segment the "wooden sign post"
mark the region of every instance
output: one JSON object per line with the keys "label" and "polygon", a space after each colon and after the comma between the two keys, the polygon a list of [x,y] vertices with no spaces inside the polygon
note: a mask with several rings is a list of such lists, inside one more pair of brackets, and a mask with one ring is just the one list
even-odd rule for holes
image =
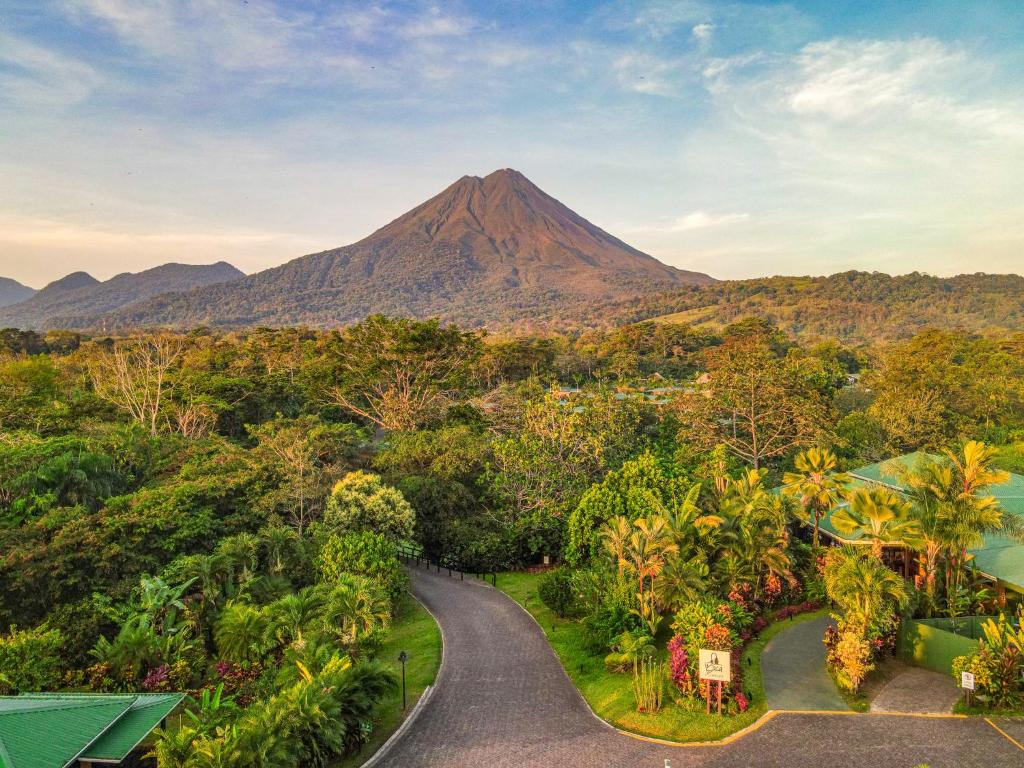
{"label": "wooden sign post", "polygon": [[975,688],[975,677],[973,673],[965,672],[961,672],[961,688],[965,691],[966,699],[966,703],[969,707],[971,703],[971,693]]}
{"label": "wooden sign post", "polygon": [[722,712],[722,699],[724,682],[731,682],[731,653],[727,651],[720,651],[700,648],[698,662],[699,679],[708,681],[707,704],[707,713],[711,714],[711,704],[713,692],[717,682],[717,710],[719,717]]}

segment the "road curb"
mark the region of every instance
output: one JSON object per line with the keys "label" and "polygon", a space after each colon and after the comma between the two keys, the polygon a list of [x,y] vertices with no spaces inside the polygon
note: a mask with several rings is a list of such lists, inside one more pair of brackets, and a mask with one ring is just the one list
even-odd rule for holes
{"label": "road curb", "polygon": [[434,684],[427,686],[424,690],[419,699],[402,723],[370,758],[359,767],[361,768],[374,768],[400,740],[418,717],[420,713],[429,701],[437,688],[444,670],[447,645],[444,635],[444,630],[436,616],[424,602],[410,590],[409,594],[431,617],[438,628],[441,638],[441,658]]}

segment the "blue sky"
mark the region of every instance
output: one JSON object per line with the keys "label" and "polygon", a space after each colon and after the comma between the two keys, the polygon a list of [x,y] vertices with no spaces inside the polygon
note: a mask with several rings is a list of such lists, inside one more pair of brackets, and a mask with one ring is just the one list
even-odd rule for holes
{"label": "blue sky", "polygon": [[37,286],[78,268],[103,278],[173,260],[201,263],[224,259],[250,273],[309,252],[354,242],[464,175],[513,166],[591,221],[668,263],[730,278],[777,274],[823,274],[849,269],[937,273],[1022,271],[1024,253],[1024,2],[952,2],[650,2],[268,2],[264,0],[6,0],[0,14],[0,274]]}

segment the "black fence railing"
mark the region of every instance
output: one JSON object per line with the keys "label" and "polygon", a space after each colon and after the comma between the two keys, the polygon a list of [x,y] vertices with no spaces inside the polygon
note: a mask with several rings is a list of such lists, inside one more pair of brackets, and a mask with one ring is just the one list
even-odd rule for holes
{"label": "black fence railing", "polygon": [[492,586],[496,586],[496,572],[474,570],[463,567],[460,563],[449,560],[442,561],[426,556],[422,551],[408,545],[398,545],[398,553],[400,560],[410,566],[418,568],[434,569],[438,574],[445,572],[448,576],[453,578],[457,576],[460,580],[464,580],[467,575],[485,581],[490,581]]}

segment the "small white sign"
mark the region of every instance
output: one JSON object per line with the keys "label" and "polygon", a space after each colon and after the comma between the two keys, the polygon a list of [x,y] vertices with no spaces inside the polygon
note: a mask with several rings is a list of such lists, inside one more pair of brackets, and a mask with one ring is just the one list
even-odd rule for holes
{"label": "small white sign", "polygon": [[961,687],[973,691],[975,688],[975,677],[973,673],[965,672],[961,672]]}
{"label": "small white sign", "polygon": [[700,649],[698,662],[700,679],[725,682],[729,682],[731,678],[731,652],[705,649]]}

